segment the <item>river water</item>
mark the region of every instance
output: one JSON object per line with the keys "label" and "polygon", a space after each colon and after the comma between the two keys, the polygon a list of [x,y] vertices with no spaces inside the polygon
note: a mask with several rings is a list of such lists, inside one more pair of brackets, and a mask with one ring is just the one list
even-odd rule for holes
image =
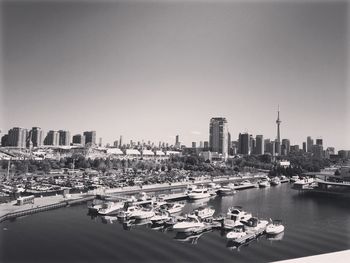
{"label": "river water", "polygon": [[262,189],[252,189],[240,191],[233,196],[217,197],[193,203],[187,203],[184,212],[190,211],[204,203],[213,206],[216,210],[216,214],[226,213],[228,208],[235,205],[243,206],[244,210],[248,211],[261,218],[282,219],[285,226],[284,236],[279,236],[280,240],[271,240],[264,236],[238,248],[234,247],[227,243],[224,233],[216,230],[185,240],[176,238],[172,231],[165,231],[155,230],[146,225],[135,226],[126,231],[121,224],[117,222],[110,224],[100,218],[87,215],[87,204],[63,208],[16,219],[12,222],[7,221],[0,224],[0,262],[7,262],[266,262],[307,256],[350,249],[350,206],[349,199],[305,196],[290,188],[290,184],[283,184],[279,186]]}

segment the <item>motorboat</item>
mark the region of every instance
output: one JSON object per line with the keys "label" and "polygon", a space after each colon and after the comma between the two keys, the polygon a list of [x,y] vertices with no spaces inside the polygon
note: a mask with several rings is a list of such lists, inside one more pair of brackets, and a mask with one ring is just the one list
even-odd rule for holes
{"label": "motorboat", "polygon": [[142,208],[138,210],[133,213],[132,216],[129,217],[134,218],[138,220],[151,218],[155,216],[155,212],[154,212],[153,208]]}
{"label": "motorboat", "polygon": [[245,226],[247,230],[251,231],[255,231],[263,229],[265,229],[269,223],[269,221],[267,220],[261,220],[256,217],[252,217],[247,220],[241,220],[241,221]]}
{"label": "motorboat", "polygon": [[141,208],[137,206],[129,205],[131,206],[124,207],[123,210],[119,211],[117,215],[118,218],[132,218],[136,212],[140,210]]}
{"label": "motorboat", "polygon": [[150,221],[154,224],[163,224],[170,219],[170,215],[168,213],[164,212],[158,212],[158,213],[154,215],[154,216],[150,218]]}
{"label": "motorboat", "polygon": [[185,205],[186,204],[181,203],[177,203],[177,202],[175,203],[167,203],[160,206],[160,209],[163,210],[164,210],[170,214],[173,214],[181,212]]}
{"label": "motorboat", "polygon": [[124,202],[106,202],[108,203],[104,203],[100,209],[98,210],[98,214],[103,215],[111,215],[115,214],[121,209],[124,207]]}
{"label": "motorboat", "polygon": [[241,223],[238,224],[232,228],[232,231],[228,232],[226,236],[226,238],[233,241],[243,237],[247,234],[245,230],[245,226]]}
{"label": "motorboat", "polygon": [[298,190],[314,188],[317,184],[316,180],[313,178],[305,177],[305,178],[295,181],[292,186],[293,189]]}
{"label": "motorboat", "polygon": [[265,188],[270,187],[270,182],[268,180],[264,179],[262,180],[258,183],[258,184],[260,188]]}
{"label": "motorboat", "polygon": [[280,179],[278,177],[274,177],[273,179],[272,177],[270,184],[274,186],[280,185],[281,183]]}
{"label": "motorboat", "polygon": [[242,181],[239,185],[245,186],[246,185],[251,185],[252,184],[249,180],[246,180]]}
{"label": "motorboat", "polygon": [[92,205],[88,206],[88,210],[90,214],[94,214],[98,213],[98,212],[103,206],[103,204],[93,204],[95,203],[91,204]]}
{"label": "motorboat", "polygon": [[141,201],[139,202],[144,201],[144,202],[147,201],[151,201],[149,202],[153,201],[152,197],[148,195],[144,192],[141,192],[138,198],[137,197],[137,201]]}
{"label": "motorboat", "polygon": [[155,209],[159,208],[167,204],[167,203],[164,199],[160,198],[157,198],[152,204]]}
{"label": "motorboat", "polygon": [[206,218],[211,217],[214,215],[215,211],[216,210],[210,207],[201,207],[195,210],[194,210],[192,214],[191,214],[187,216],[192,217],[194,216],[199,218],[202,219]]}
{"label": "motorboat", "polygon": [[211,196],[210,193],[209,193],[207,188],[195,188],[197,189],[193,189],[192,192],[188,193],[188,198],[192,200],[196,200],[210,197]]}
{"label": "motorboat", "polygon": [[296,176],[293,176],[290,178],[290,182],[293,183],[299,180],[300,179],[298,175],[294,175]]}
{"label": "motorboat", "polygon": [[164,222],[164,224],[166,227],[173,226],[177,223],[185,221],[187,218],[183,216],[171,216],[168,220]]}
{"label": "motorboat", "polygon": [[275,235],[279,234],[283,232],[285,228],[282,224],[282,221],[280,220],[273,220],[272,224],[269,224],[266,228],[266,233],[270,235]]}
{"label": "motorboat", "polygon": [[216,191],[217,194],[220,195],[231,195],[236,193],[234,184],[229,184],[225,186],[223,186]]}
{"label": "motorboat", "polygon": [[223,228],[226,229],[233,229],[236,225],[240,225],[241,223],[241,221],[246,221],[252,217],[252,214],[244,211],[241,206],[237,206],[229,208],[226,216],[222,221]]}
{"label": "motorboat", "polygon": [[173,225],[173,230],[177,232],[182,232],[189,233],[198,231],[200,229],[205,227],[205,224],[199,220],[199,218],[195,216],[190,216],[192,217],[187,217],[187,219],[185,221],[181,222],[179,222]]}

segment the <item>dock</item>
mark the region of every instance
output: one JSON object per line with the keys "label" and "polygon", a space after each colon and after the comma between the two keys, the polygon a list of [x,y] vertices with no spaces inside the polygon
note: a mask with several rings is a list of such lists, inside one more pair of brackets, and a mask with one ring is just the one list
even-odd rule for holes
{"label": "dock", "polygon": [[259,236],[265,233],[266,227],[262,227],[264,228],[258,228],[260,229],[247,233],[245,236],[235,240],[233,240],[233,243],[240,245],[250,241],[257,238]]}

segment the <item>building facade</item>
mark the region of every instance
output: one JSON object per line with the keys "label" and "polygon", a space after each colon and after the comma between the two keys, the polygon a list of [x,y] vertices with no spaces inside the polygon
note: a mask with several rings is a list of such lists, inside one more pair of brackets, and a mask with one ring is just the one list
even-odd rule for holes
{"label": "building facade", "polygon": [[213,152],[217,152],[223,155],[225,159],[226,158],[228,154],[228,133],[227,122],[226,118],[223,118],[219,117],[217,118],[213,118],[210,120],[209,135],[209,146],[211,151]]}

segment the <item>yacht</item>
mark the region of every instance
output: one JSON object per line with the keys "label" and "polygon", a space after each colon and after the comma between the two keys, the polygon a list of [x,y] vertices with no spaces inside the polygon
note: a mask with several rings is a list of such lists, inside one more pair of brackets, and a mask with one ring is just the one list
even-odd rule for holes
{"label": "yacht", "polygon": [[261,229],[265,229],[269,223],[269,221],[265,220],[261,220],[256,217],[252,217],[247,220],[243,220],[241,221],[245,226],[247,229],[248,230],[256,231]]}
{"label": "yacht", "polygon": [[139,209],[139,210],[134,212],[131,217],[136,219],[138,220],[151,218],[155,216],[155,213],[152,208],[141,208],[143,209]]}
{"label": "yacht", "polygon": [[197,231],[200,229],[205,227],[205,224],[201,222],[200,222],[199,218],[195,216],[190,216],[192,217],[188,217],[185,221],[181,222],[179,222],[173,225],[173,230],[177,232],[182,232],[189,233]]}
{"label": "yacht", "polygon": [[226,238],[233,241],[243,237],[247,234],[245,230],[244,224],[240,223],[238,224],[232,228],[232,232],[231,230],[228,234],[227,232]]}
{"label": "yacht", "polygon": [[226,216],[223,220],[223,228],[226,229],[231,229],[235,227],[236,225],[240,225],[241,223],[241,221],[246,221],[252,217],[252,214],[244,211],[241,206],[237,206],[235,207],[229,208]]}
{"label": "yacht", "polygon": [[213,216],[216,210],[210,207],[201,207],[193,211],[193,213],[188,216],[191,217],[198,217],[200,219],[208,218]]}
{"label": "yacht", "polygon": [[223,186],[216,191],[217,194],[220,195],[229,195],[234,194],[236,193],[234,184],[229,184],[225,186]]}
{"label": "yacht", "polygon": [[154,224],[162,224],[169,220],[171,218],[169,214],[165,212],[160,212],[154,215],[154,216],[150,218],[150,221]]}
{"label": "yacht", "polygon": [[100,209],[98,211],[99,214],[102,215],[111,215],[115,214],[121,209],[124,207],[124,203],[122,202],[106,202],[108,203],[104,203]]}
{"label": "yacht", "polygon": [[273,220],[273,223],[267,226],[266,229],[266,233],[270,235],[275,235],[279,234],[283,232],[285,228],[284,227],[281,220]]}
{"label": "yacht", "polygon": [[172,214],[178,213],[181,212],[185,205],[186,204],[180,203],[167,203],[165,204],[160,206],[161,211],[162,210],[165,210],[167,213]]}
{"label": "yacht", "polygon": [[263,188],[270,187],[270,182],[268,180],[264,179],[262,180],[258,183],[258,184],[260,188]]}
{"label": "yacht", "polygon": [[91,204],[92,205],[88,206],[88,209],[89,213],[98,213],[98,212],[103,206],[103,204],[93,204],[95,203]]}
{"label": "yacht", "polygon": [[251,182],[249,180],[245,180],[243,181],[238,185],[251,185]]}
{"label": "yacht", "polygon": [[299,180],[300,179],[298,175],[294,175],[296,176],[292,176],[290,179],[290,182],[294,183],[295,182]]}
{"label": "yacht", "polygon": [[270,184],[274,186],[280,185],[281,183],[280,179],[278,177],[274,177],[273,179],[272,177]]}
{"label": "yacht", "polygon": [[192,192],[191,192],[187,194],[188,198],[192,200],[196,200],[210,197],[211,196],[210,193],[209,193],[207,188],[195,188],[197,189],[193,189]]}
{"label": "yacht", "polygon": [[118,212],[117,217],[120,218],[129,218],[133,217],[135,213],[141,209],[140,207],[131,205],[131,206],[124,207],[124,209]]}

